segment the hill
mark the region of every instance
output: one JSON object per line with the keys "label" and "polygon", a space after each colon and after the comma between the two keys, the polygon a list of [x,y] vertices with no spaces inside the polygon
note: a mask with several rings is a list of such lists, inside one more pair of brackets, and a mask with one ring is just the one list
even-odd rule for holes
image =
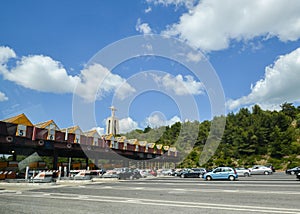
{"label": "hill", "polygon": [[213,132],[222,132],[222,127],[218,128],[218,120],[226,118],[226,122],[225,129],[220,142],[213,155],[209,160],[201,165],[210,168],[221,165],[238,166],[251,166],[255,164],[271,164],[277,169],[285,170],[284,169],[300,165],[300,106],[296,107],[289,103],[283,103],[280,111],[273,111],[263,110],[257,105],[253,106],[251,110],[244,108],[240,109],[237,113],[230,113],[225,116],[216,117],[211,121],[205,121],[201,122],[197,121],[180,123],[178,122],[169,127],[168,126],[152,129],[148,127],[144,130],[136,130],[126,134],[127,138],[136,138],[140,140],[146,140],[149,142],[161,143],[165,145],[171,145],[176,146],[180,153],[186,155],[179,165],[181,167],[200,167],[199,158],[207,140],[213,141],[213,137],[209,139],[208,136],[214,136],[214,133],[210,133],[212,124],[214,124]]}

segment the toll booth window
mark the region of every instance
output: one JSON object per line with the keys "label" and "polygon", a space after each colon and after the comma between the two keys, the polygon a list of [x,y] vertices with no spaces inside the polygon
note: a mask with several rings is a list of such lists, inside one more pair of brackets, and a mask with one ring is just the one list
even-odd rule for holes
{"label": "toll booth window", "polygon": [[21,136],[25,137],[26,135],[26,126],[24,125],[18,125],[17,130],[16,136]]}
{"label": "toll booth window", "polygon": [[55,140],[55,130],[51,129],[50,129],[48,133],[48,135],[47,139],[50,140]]}
{"label": "toll booth window", "polygon": [[93,139],[93,144],[94,146],[98,146],[98,139],[99,138],[95,137]]}
{"label": "toll booth window", "polygon": [[76,141],[74,142],[80,144],[80,134],[76,134],[75,137],[74,141]]}
{"label": "toll booth window", "polygon": [[76,129],[75,132],[75,136],[74,143],[76,143],[80,144],[81,136],[82,133],[81,132],[79,129]]}
{"label": "toll booth window", "polygon": [[114,146],[115,149],[118,149],[118,142],[114,142],[115,145]]}

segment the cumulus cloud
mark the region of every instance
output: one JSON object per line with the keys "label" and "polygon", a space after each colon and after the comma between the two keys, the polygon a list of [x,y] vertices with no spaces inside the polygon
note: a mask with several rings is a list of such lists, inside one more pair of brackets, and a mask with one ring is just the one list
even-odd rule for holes
{"label": "cumulus cloud", "polygon": [[5,101],[9,100],[8,99],[8,97],[2,92],[0,92],[0,102]]}
{"label": "cumulus cloud", "polygon": [[278,109],[281,104],[285,102],[295,102],[300,101],[300,89],[299,85],[300,79],[300,47],[290,53],[285,55],[280,56],[273,64],[266,67],[265,72],[264,78],[258,80],[255,84],[251,86],[251,92],[247,95],[235,100],[228,100],[227,105],[230,110],[235,109],[243,105],[259,104],[262,108],[267,109]]}
{"label": "cumulus cloud", "polygon": [[[181,16],[178,22],[171,25],[162,33],[166,35],[178,36],[179,37],[194,47],[202,49],[206,51],[213,51],[225,49],[229,47],[231,41],[248,41],[256,37],[262,36],[266,39],[276,37],[282,41],[297,41],[300,37],[300,15],[299,11],[300,5],[300,1],[296,0],[291,0],[287,5],[286,1],[270,0],[267,1],[255,0],[242,1],[238,0],[226,0],[222,1],[214,0],[203,0],[193,7],[186,13]],[[155,2],[167,2],[167,0],[156,0]],[[169,0],[172,2],[176,1]]]}
{"label": "cumulus cloud", "polygon": [[184,6],[189,9],[193,7],[199,0],[147,0],[148,3],[154,3],[152,4],[156,5],[160,4],[165,6],[174,5],[177,7],[175,8],[182,6]]}
{"label": "cumulus cloud", "polygon": [[147,7],[149,8],[145,9],[145,13],[148,13],[152,11],[152,8],[151,7]]}
{"label": "cumulus cloud", "polygon": [[137,31],[144,34],[150,34],[152,31],[148,23],[142,23],[140,17],[137,21],[136,26],[136,31]]}
{"label": "cumulus cloud", "polygon": [[14,51],[13,49],[12,51],[12,49],[8,47],[0,46],[0,66],[2,66],[6,64],[9,59],[17,57],[16,56],[16,55]]}
{"label": "cumulus cloud", "polygon": [[104,135],[105,133],[104,132],[104,128],[100,127],[96,127],[92,128],[92,130],[96,130],[100,136]]}
{"label": "cumulus cloud", "polygon": [[190,52],[186,55],[188,63],[189,61],[194,62],[198,62],[204,57],[199,53],[195,53]]}
{"label": "cumulus cloud", "polygon": [[[81,81],[77,85],[75,93],[86,100],[91,102],[97,99],[100,99],[108,93],[112,92],[117,91],[116,96],[120,99],[124,99],[128,94],[132,93],[136,90],[132,87],[121,77],[119,75],[113,74],[106,68],[99,64],[94,64],[81,71],[80,77]],[[120,87],[122,90],[116,90]]]}
{"label": "cumulus cloud", "polygon": [[192,76],[188,75],[184,76],[184,77],[181,75],[173,76],[169,74],[164,75],[166,76],[162,76],[154,75],[153,73],[153,77],[157,84],[159,84],[163,87],[168,90],[172,90],[177,95],[196,95],[203,94],[204,92],[204,86],[202,82],[197,82]]}
{"label": "cumulus cloud", "polygon": [[79,81],[79,77],[69,76],[66,71],[60,63],[47,56],[39,55],[23,57],[18,61],[16,66],[10,70],[2,70],[2,72],[4,79],[11,81],[26,88],[27,88],[44,92],[65,93],[72,92],[75,86]]}
{"label": "cumulus cloud", "polygon": [[119,129],[120,133],[126,133],[136,129],[140,129],[138,127],[138,123],[133,120],[132,118],[128,117],[126,118],[120,119],[119,122]]}
{"label": "cumulus cloud", "polygon": [[11,68],[7,68],[7,62],[11,59],[16,58],[16,54],[11,48],[5,47],[0,47],[0,72],[5,80],[8,80],[26,88],[38,91],[56,93],[75,93],[89,102],[93,102],[97,99],[100,99],[108,93],[115,92],[120,86],[122,90],[118,90],[116,94],[118,98],[123,99],[130,93],[135,91],[125,80],[118,75],[112,73],[106,68],[101,65],[97,64],[92,65],[80,71],[82,72],[77,76],[68,75],[67,71],[60,62],[53,60],[50,56],[36,55],[24,56],[20,59],[16,60],[16,65]]}
{"label": "cumulus cloud", "polygon": [[172,117],[171,119],[167,120],[166,119],[163,115],[158,113],[155,113],[145,119],[145,124],[150,127],[153,128],[155,128],[163,126],[170,126],[177,122],[179,122],[181,121],[179,117],[177,116]]}

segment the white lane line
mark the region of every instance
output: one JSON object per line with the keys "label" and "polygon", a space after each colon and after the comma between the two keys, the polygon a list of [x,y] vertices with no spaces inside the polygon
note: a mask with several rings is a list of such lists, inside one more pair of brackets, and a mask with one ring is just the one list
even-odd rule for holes
{"label": "white lane line", "polygon": [[269,184],[271,183],[266,184],[262,184],[253,182],[245,184],[246,183],[241,183],[236,181],[232,182],[228,181],[227,183],[217,183],[213,181],[214,182],[209,182],[195,183],[191,182],[187,183],[183,182],[165,183],[139,183],[135,183],[133,184],[142,185],[154,185],[152,184],[159,185],[175,185],[180,184],[186,186],[222,186],[230,184],[232,186],[237,187],[241,186],[252,187],[275,187],[273,186],[280,187],[299,187],[299,182],[297,183],[291,184],[277,183]]}
{"label": "white lane line", "polygon": [[191,189],[185,188],[187,189],[179,188],[157,188],[153,187],[149,188],[145,187],[136,187],[116,186],[104,186],[106,187],[94,188],[90,188],[93,189],[99,189],[99,190],[103,189],[107,189],[125,191],[144,190],[155,192],[156,191],[160,191],[163,189],[170,194],[178,192],[197,192],[201,193],[206,192],[233,193],[246,194],[266,194],[266,193],[270,194],[289,195],[300,195],[300,191],[284,191],[286,190],[280,191],[268,191],[260,189],[254,190],[246,190],[236,189],[232,190],[228,189],[205,189],[197,188]]}
{"label": "white lane line", "polygon": [[144,190],[146,188],[142,187],[133,187],[133,189],[138,190]]}
{"label": "white lane line", "polygon": [[201,203],[195,202],[174,201],[162,200],[147,199],[133,198],[119,197],[99,196],[83,195],[79,198],[77,194],[70,194],[56,193],[49,196],[44,195],[44,193],[37,192],[37,193],[18,195],[7,193],[7,195],[14,197],[24,197],[41,198],[54,199],[58,200],[62,199],[67,200],[74,200],[75,197],[78,200],[85,201],[102,202],[117,203],[132,204],[145,205],[166,206],[171,207],[192,208],[205,209],[218,210],[222,210],[243,211],[261,213],[272,213],[293,214],[299,214],[299,209],[284,208],[270,207],[265,207],[255,206],[255,208],[252,206],[248,206],[228,204]]}

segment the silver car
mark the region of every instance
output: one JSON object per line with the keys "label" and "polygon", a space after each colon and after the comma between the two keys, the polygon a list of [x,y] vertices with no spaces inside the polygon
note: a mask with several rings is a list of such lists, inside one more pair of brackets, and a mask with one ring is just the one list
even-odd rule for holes
{"label": "silver car", "polygon": [[241,167],[237,167],[239,168],[235,168],[236,171],[239,177],[246,177],[251,176],[251,171],[249,169]]}
{"label": "silver car", "polygon": [[252,175],[256,175],[260,174],[264,175],[268,175],[273,173],[272,169],[269,167],[264,166],[260,165],[255,165],[251,168],[249,168]]}

